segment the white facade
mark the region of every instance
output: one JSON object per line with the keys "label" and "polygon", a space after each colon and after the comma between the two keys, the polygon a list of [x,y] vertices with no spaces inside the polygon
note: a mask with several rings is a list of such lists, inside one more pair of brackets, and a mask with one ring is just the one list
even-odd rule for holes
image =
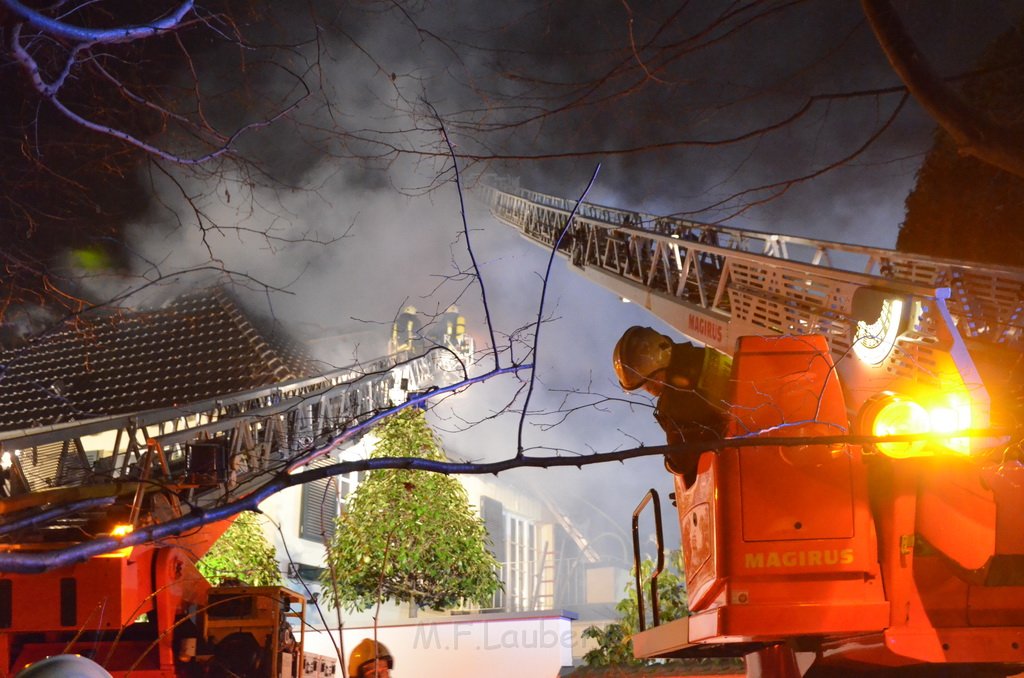
{"label": "white facade", "polygon": [[[517,617],[452,617],[377,627],[375,639],[387,646],[395,661],[392,675],[396,678],[450,678],[454,676],[498,678],[555,678],[562,668],[573,664],[575,638],[570,619],[552,615]],[[327,656],[336,656],[335,643],[324,633],[307,634],[306,645],[308,651]],[[345,657],[363,638],[374,638],[374,627],[346,628],[343,634]]]}
{"label": "white facade", "polygon": [[[375,610],[342,614],[323,603],[309,606],[307,614],[307,649],[320,655],[336,656],[335,645],[324,630],[344,629],[345,654],[363,638],[373,636],[375,614],[378,637],[397,658],[395,675],[425,678],[456,675],[519,676],[554,676],[585,651],[579,644],[580,624],[572,625],[573,614],[558,608],[566,606],[565,583],[582,592],[588,578],[585,569],[572,570],[573,582],[559,582],[556,578],[569,576],[565,568],[559,568],[559,545],[565,542],[544,503],[499,481],[472,476],[460,478],[474,507],[482,513],[494,542],[493,549],[502,565],[503,588],[488,607],[441,612],[411,609],[407,604],[386,603]],[[337,477],[331,486],[290,488],[266,500],[260,507],[269,519],[264,529],[275,546],[285,575],[285,586],[317,599],[320,588],[315,576],[325,565],[322,520],[316,511],[330,512],[334,506],[323,500],[325,489],[341,487],[339,507],[360,478],[354,473]],[[340,453],[341,459],[357,459],[366,457],[374,438],[370,435]],[[406,668],[414,657],[415,673]],[[584,594],[577,602],[586,603]]]}

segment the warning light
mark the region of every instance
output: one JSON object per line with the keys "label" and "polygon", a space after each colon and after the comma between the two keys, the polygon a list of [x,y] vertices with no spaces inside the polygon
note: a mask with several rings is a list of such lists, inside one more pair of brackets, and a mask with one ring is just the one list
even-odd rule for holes
{"label": "warning light", "polygon": [[134,528],[131,524],[118,524],[110,531],[110,536],[117,537],[122,537],[132,532]]}
{"label": "warning light", "polygon": [[[971,429],[971,405],[969,399],[957,393],[945,393],[932,401],[925,403],[894,394],[885,394],[866,403],[861,415],[861,430],[876,436],[953,434]],[[965,455],[970,453],[969,439],[965,437],[952,437],[940,440],[933,439],[901,442],[881,442],[873,444],[879,452],[893,458],[904,458],[930,456],[947,451]]]}
{"label": "warning light", "polygon": [[[112,537],[123,537],[133,532],[134,528],[132,524],[116,524],[108,535]],[[113,558],[120,557],[127,557],[131,552],[133,547],[128,546],[97,557]]]}

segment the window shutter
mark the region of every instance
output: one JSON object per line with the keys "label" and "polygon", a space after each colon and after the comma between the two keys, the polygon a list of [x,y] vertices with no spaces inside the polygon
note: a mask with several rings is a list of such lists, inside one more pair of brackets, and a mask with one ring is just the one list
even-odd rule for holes
{"label": "window shutter", "polygon": [[502,502],[486,496],[481,496],[480,508],[483,521],[491,541],[490,550],[499,563],[504,563],[506,559],[506,542],[504,512]]}
{"label": "window shutter", "polygon": [[[320,543],[328,543],[335,533],[335,520],[339,512],[338,484],[336,479],[331,477],[302,484],[300,538]],[[306,468],[318,468],[334,463],[329,458],[320,458]]]}

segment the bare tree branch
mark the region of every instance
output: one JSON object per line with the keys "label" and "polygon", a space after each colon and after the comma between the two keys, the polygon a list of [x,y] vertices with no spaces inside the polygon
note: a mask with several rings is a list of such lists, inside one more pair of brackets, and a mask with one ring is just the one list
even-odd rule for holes
{"label": "bare tree branch", "polygon": [[[124,548],[157,541],[193,530],[210,523],[230,518],[244,510],[255,510],[262,501],[284,489],[343,473],[389,469],[420,470],[448,474],[473,475],[494,475],[518,468],[544,468],[575,467],[581,469],[586,466],[673,453],[756,447],[801,447],[811,445],[862,445],[889,442],[904,442],[947,439],[947,434],[919,435],[867,436],[863,435],[801,436],[793,437],[755,435],[696,442],[673,446],[653,446],[576,456],[515,456],[501,461],[486,463],[441,462],[422,458],[378,458],[342,462],[297,473],[281,473],[244,498],[205,511],[196,509],[181,517],[163,523],[142,527],[123,537],[98,537],[85,542],[45,552],[0,552],[0,572],[19,573],[37,573],[83,561],[92,557]],[[957,437],[1003,438],[1011,434],[1018,441],[1022,432],[1002,429],[987,429],[957,432]],[[327,446],[311,451],[301,458],[308,461],[327,452],[338,444],[333,442]],[[100,507],[105,498],[90,500]]]}
{"label": "bare tree branch", "polygon": [[984,111],[973,107],[940,77],[935,73],[909,33],[889,0],[860,0],[868,22],[894,70],[906,85],[909,91],[942,128],[946,130],[964,153],[1018,176],[1024,177],[1024,132],[1020,128],[1000,124]]}

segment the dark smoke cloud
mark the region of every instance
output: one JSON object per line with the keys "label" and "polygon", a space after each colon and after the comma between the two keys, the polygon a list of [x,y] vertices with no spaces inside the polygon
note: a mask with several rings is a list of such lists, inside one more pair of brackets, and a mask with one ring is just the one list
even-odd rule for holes
{"label": "dark smoke cloud", "polygon": [[[179,195],[164,185],[161,198],[186,224],[179,227],[166,209],[158,209],[132,229],[131,250],[168,271],[209,261],[208,244],[222,263],[286,291],[248,295],[254,306],[305,332],[339,336],[354,332],[386,334],[396,313],[406,303],[434,312],[457,300],[481,345],[486,335],[477,291],[458,297],[465,283],[450,278],[466,268],[456,187],[436,180],[450,160],[415,154],[444,148],[428,103],[444,115],[458,154],[531,155],[617,149],[684,138],[718,139],[749,131],[788,114],[809,95],[897,85],[854,2],[801,2],[683,59],[660,77],[636,82],[637,70],[599,85],[592,95],[605,101],[508,130],[488,128],[542,107],[567,103],[569,84],[593,79],[612,63],[630,64],[629,17],[623,2],[483,3],[465,0],[408,7],[368,3],[321,9],[322,80],[333,109],[315,101],[301,111],[301,125],[280,136],[263,135],[260,147],[271,169],[301,191],[250,187],[230,177],[202,200],[216,223],[245,226],[254,232],[224,231],[202,242]],[[529,188],[569,197],[577,196],[598,161],[604,163],[591,200],[651,212],[717,220],[736,212],[736,204],[707,209],[727,195],[819,169],[857,148],[896,104],[895,95],[818,104],[806,118],[777,132],[730,145],[539,161],[465,162],[471,184],[485,170],[514,174]],[[932,124],[912,103],[871,150],[837,170],[731,219],[730,224],[891,247],[916,167],[930,140]],[[549,316],[536,357],[540,390],[530,409],[548,411],[560,405],[564,391],[587,388],[619,398],[610,363],[611,347],[626,326],[658,322],[557,265],[550,285]],[[470,201],[469,220],[499,333],[509,333],[534,319],[546,254],[491,219],[480,205]],[[1017,19],[1019,4],[945,1],[898,6],[942,74],[966,71],[987,42]],[[649,486],[669,492],[670,481],[656,460],[582,471],[516,472],[515,477],[577,507],[598,501],[625,534],[630,509]],[[648,409],[610,406],[572,415],[561,425],[543,431],[544,417],[530,416],[524,444],[587,453],[663,441]],[[516,453],[516,417],[512,415],[459,432],[459,417],[470,421],[487,416],[507,402],[519,382],[509,376],[442,403],[436,418],[451,452],[470,459],[492,459]],[[630,3],[636,39],[642,43],[680,3]],[[663,46],[695,31],[725,3],[693,3],[676,24],[655,39]],[[373,340],[321,342],[326,359],[338,363],[376,349]],[[257,233],[268,228],[281,239],[346,236],[334,245],[269,241]],[[403,153],[365,158],[385,151],[384,143],[403,149]],[[296,4],[295,23],[310,19]],[[358,134],[342,137],[332,134],[340,127]]]}

